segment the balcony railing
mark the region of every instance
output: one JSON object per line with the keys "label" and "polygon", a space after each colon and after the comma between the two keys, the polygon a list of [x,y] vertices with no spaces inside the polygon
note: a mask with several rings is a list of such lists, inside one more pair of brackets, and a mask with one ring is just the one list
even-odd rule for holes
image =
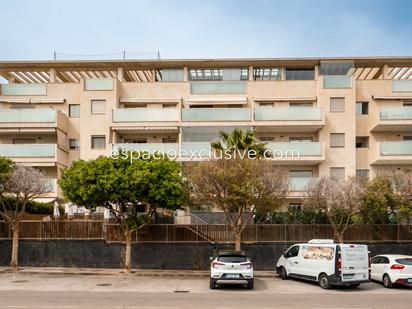
{"label": "balcony railing", "polygon": [[179,109],[175,108],[161,109],[163,108],[129,108],[125,109],[113,109],[113,122],[166,122],[175,121],[173,122],[179,121]]}
{"label": "balcony railing", "polygon": [[211,143],[209,142],[182,142],[181,145],[181,156],[188,159],[190,158],[194,159],[199,158],[209,157],[211,154],[212,149],[211,147]]}
{"label": "balcony railing", "polygon": [[114,80],[111,78],[93,78],[89,79],[85,79],[84,82],[84,89],[87,90],[95,90],[93,91],[100,90],[113,90],[114,84]]}
{"label": "balcony railing", "polygon": [[273,156],[276,158],[286,158],[284,159],[291,158],[298,159],[305,156],[322,156],[322,143],[318,142],[292,142],[276,143],[270,142],[265,146],[273,152]]}
{"label": "balcony railing", "polygon": [[56,151],[56,144],[0,144],[0,156],[4,156],[14,158],[21,158],[42,157],[55,157]]}
{"label": "balcony railing", "polygon": [[182,121],[251,121],[251,108],[189,108],[187,109],[182,109]]}
{"label": "balcony railing", "polygon": [[246,93],[246,83],[242,81],[203,81],[199,82],[191,82],[190,86],[191,94],[237,94]]}
{"label": "balcony railing", "polygon": [[45,192],[48,193],[56,192],[57,190],[57,179],[43,179],[44,184]]}
{"label": "balcony railing", "polygon": [[412,80],[393,80],[392,83],[392,91],[395,92],[412,92]]}
{"label": "balcony railing", "polygon": [[289,190],[292,191],[305,191],[307,187],[313,178],[311,177],[295,177],[289,179]]}
{"label": "balcony railing", "polygon": [[14,122],[23,123],[29,122],[30,123],[55,122],[56,122],[56,111],[49,109],[0,109],[0,123],[10,123]]}
{"label": "balcony railing", "polygon": [[0,94],[6,96],[18,96],[39,95],[46,95],[47,93],[47,84],[40,84],[42,83],[34,84],[17,84],[12,83],[8,84],[2,84],[0,90]]}
{"label": "balcony railing", "polygon": [[385,141],[380,143],[380,155],[383,156],[411,156],[412,154],[412,141],[407,140],[405,141]]}
{"label": "balcony railing", "polygon": [[326,75],[324,76],[323,77],[323,88],[327,89],[332,88],[352,88],[352,78],[351,76],[337,75]]}
{"label": "balcony railing", "polygon": [[411,120],[412,118],[412,107],[382,107],[380,111],[380,119],[383,120]]}
{"label": "balcony railing", "polygon": [[112,151],[119,151],[120,149],[130,151],[144,152],[153,153],[159,152],[160,153],[169,154],[172,156],[177,156],[178,154],[178,148],[179,148],[177,143],[121,143],[117,144],[113,144],[112,149]]}
{"label": "balcony railing", "polygon": [[264,108],[255,108],[255,120],[258,121],[318,121],[322,120],[322,109],[315,107],[309,107],[287,108]]}

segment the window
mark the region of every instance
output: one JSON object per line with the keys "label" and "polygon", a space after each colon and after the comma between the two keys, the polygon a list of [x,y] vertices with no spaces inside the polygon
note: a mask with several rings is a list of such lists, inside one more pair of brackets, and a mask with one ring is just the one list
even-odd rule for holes
{"label": "window", "polygon": [[291,170],[290,172],[289,170],[290,176],[290,178],[312,178],[313,173],[312,170]]}
{"label": "window", "polygon": [[248,261],[246,256],[240,255],[230,255],[232,256],[227,255],[223,255],[218,257],[218,261],[220,261],[224,263],[243,263]]}
{"label": "window", "polygon": [[168,82],[183,81],[184,79],[184,73],[183,69],[164,69],[160,70],[156,70],[156,81]]}
{"label": "window", "polygon": [[289,142],[313,142],[313,138],[311,137],[289,137]]}
{"label": "window", "polygon": [[404,101],[403,104],[403,106],[408,107],[412,107],[412,101]]}
{"label": "window", "polygon": [[297,245],[292,247],[284,254],[285,258],[289,258],[298,256],[299,250],[299,246]]}
{"label": "window", "polygon": [[345,178],[345,168],[343,167],[331,167],[330,170],[330,178],[331,178],[336,181],[343,181]]}
{"label": "window", "polygon": [[371,264],[379,264],[380,262],[381,257],[379,256],[375,257],[371,259]]}
{"label": "window", "polygon": [[314,80],[315,75],[314,73],[314,69],[309,69],[305,68],[301,69],[288,69],[287,67],[286,72],[286,80]]}
{"label": "window", "polygon": [[412,136],[403,136],[403,140],[412,140]]}
{"label": "window", "polygon": [[11,107],[14,109],[35,109],[35,105],[33,104],[15,104]]}
{"label": "window", "polygon": [[36,139],[34,138],[14,138],[13,140],[13,144],[34,144],[36,143]]}
{"label": "window", "polygon": [[320,70],[320,74],[323,75],[349,75],[350,71],[352,70],[354,66],[354,62],[352,61],[321,61]]}
{"label": "window", "polygon": [[169,137],[165,138],[162,138],[162,142],[165,143],[175,143],[177,142],[177,138],[173,137]]}
{"label": "window", "polygon": [[162,104],[162,108],[166,109],[167,108],[176,108],[176,105],[174,104]]}
{"label": "window", "polygon": [[369,170],[367,169],[357,169],[356,172],[356,177],[359,177],[367,179],[369,178]]}
{"label": "window", "polygon": [[363,137],[359,136],[361,137],[356,137],[356,148],[369,148],[369,137]]}
{"label": "window", "polygon": [[290,203],[289,206],[289,210],[294,211],[300,211],[301,209],[301,204],[299,203]]}
{"label": "window", "polygon": [[260,141],[265,142],[271,142],[275,139],[273,137],[267,136],[263,136],[265,137],[260,137]]}
{"label": "window", "polygon": [[345,134],[343,133],[331,133],[330,136],[330,147],[334,148],[345,147]]}
{"label": "window", "polygon": [[80,140],[78,139],[69,139],[69,147],[70,149],[79,150],[80,148]]}
{"label": "window", "polygon": [[274,103],[272,102],[267,102],[263,103],[259,103],[259,107],[267,108],[271,108],[274,107]]}
{"label": "window", "polygon": [[124,143],[139,143],[137,144],[143,143],[147,143],[147,139],[145,138],[125,138],[124,141]]}
{"label": "window", "polygon": [[80,116],[80,104],[69,104],[69,117],[74,118],[79,118]]}
{"label": "window", "polygon": [[106,101],[104,100],[91,100],[91,113],[94,114],[105,114],[106,112]]}
{"label": "window", "polygon": [[213,105],[191,105],[190,108],[213,108]]}
{"label": "window", "polygon": [[290,102],[289,105],[289,107],[313,107],[313,103],[311,102]]}
{"label": "window", "polygon": [[254,68],[253,72],[253,76],[254,80],[280,80],[282,77],[282,72],[281,68]]}
{"label": "window", "polygon": [[368,102],[356,102],[356,114],[359,115],[367,115],[368,113]]}
{"label": "window", "polygon": [[94,149],[105,149],[106,147],[106,140],[104,135],[101,135],[97,136],[91,136],[91,148]]}
{"label": "window", "polygon": [[386,257],[382,256],[379,263],[382,264],[389,264],[389,259]]}
{"label": "window", "polygon": [[231,69],[193,69],[189,70],[189,79],[193,81],[218,81],[225,80],[229,81],[230,80],[235,81],[244,80],[248,80],[248,68],[233,68]]}
{"label": "window", "polygon": [[345,98],[343,97],[331,97],[330,100],[330,112],[345,112]]}

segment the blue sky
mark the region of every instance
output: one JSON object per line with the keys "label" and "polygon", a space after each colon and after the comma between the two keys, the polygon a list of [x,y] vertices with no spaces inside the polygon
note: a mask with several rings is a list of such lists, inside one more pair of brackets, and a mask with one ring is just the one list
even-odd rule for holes
{"label": "blue sky", "polygon": [[51,59],[54,51],[82,54],[102,54],[124,51],[143,52],[160,50],[161,58],[215,58],[238,57],[287,57],[412,55],[412,0],[368,1],[315,1],[224,0],[174,0],[131,1],[121,0],[72,0],[68,1],[36,0],[2,0],[1,5],[0,48],[0,60]]}

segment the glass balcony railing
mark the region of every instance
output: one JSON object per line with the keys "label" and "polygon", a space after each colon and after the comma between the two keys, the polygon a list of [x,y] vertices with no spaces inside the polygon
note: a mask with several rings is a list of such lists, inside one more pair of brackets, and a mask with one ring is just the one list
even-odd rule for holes
{"label": "glass balcony railing", "polygon": [[55,157],[56,149],[56,144],[0,144],[0,156],[3,156],[15,158],[36,157]]}
{"label": "glass balcony railing", "polygon": [[318,121],[322,120],[322,109],[315,107],[309,107],[287,108],[264,108],[255,108],[255,120],[258,121]]}
{"label": "glass balcony railing", "polygon": [[9,96],[16,95],[14,96],[23,95],[21,96],[28,95],[46,95],[47,93],[47,84],[17,84],[12,83],[8,84],[2,84],[0,90],[0,94],[6,96],[11,95]]}
{"label": "glass balcony railing", "polygon": [[191,94],[241,94],[246,93],[246,83],[242,81],[202,81],[198,82],[191,82],[190,86]]}
{"label": "glass balcony railing", "polygon": [[182,121],[251,121],[251,108],[189,108],[187,109],[182,109]]}
{"label": "glass balcony railing", "polygon": [[184,158],[191,158],[189,157],[197,158],[208,157],[210,156],[212,152],[211,143],[209,142],[182,142],[181,147],[181,156]]}
{"label": "glass balcony railing", "polygon": [[305,191],[307,187],[313,178],[311,177],[296,177],[294,178],[290,178],[289,181],[289,190],[292,191]]}
{"label": "glass balcony railing", "polygon": [[57,190],[57,179],[43,179],[44,185],[44,189],[46,193],[50,193],[58,191]]}
{"label": "glass balcony railing", "polygon": [[393,80],[392,83],[392,91],[395,92],[412,92],[412,80]]}
{"label": "glass balcony railing", "polygon": [[178,154],[178,144],[176,143],[120,143],[118,144],[113,144],[112,149],[112,151],[119,151],[120,149],[130,151],[132,151],[154,153],[158,152],[167,154],[168,152],[170,155],[177,156]]}
{"label": "glass balcony railing", "polygon": [[276,143],[270,142],[266,144],[267,149],[271,150],[275,158],[297,158],[304,156],[322,156],[322,144],[319,142],[292,142]]}
{"label": "glass balcony railing", "polygon": [[380,119],[383,120],[411,120],[412,118],[412,107],[382,107],[380,111]]}
{"label": "glass balcony railing", "polygon": [[160,122],[175,121],[179,121],[179,109],[170,108],[166,109],[158,108],[129,108],[125,109],[113,109],[113,122]]}
{"label": "glass balcony railing", "polygon": [[383,156],[408,156],[412,155],[412,141],[406,140],[404,141],[389,141],[381,142],[380,145],[380,154]]}
{"label": "glass balcony railing", "polygon": [[113,90],[114,84],[114,83],[112,78],[92,78],[90,79],[85,79],[84,82],[84,89],[87,90]]}
{"label": "glass balcony railing", "polygon": [[351,76],[339,75],[324,75],[323,78],[323,88],[327,89],[330,88],[352,88],[352,78]]}
{"label": "glass balcony railing", "polygon": [[56,111],[48,109],[7,109],[0,109],[0,123],[9,123],[16,122],[20,123],[29,122],[35,123],[40,122],[56,122]]}

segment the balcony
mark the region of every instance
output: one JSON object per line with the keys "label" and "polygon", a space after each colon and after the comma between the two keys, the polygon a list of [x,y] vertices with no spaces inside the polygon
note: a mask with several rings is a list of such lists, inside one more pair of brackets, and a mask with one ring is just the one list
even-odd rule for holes
{"label": "balcony", "polygon": [[210,156],[212,152],[211,143],[209,142],[182,142],[181,145],[181,153],[182,160],[189,160],[187,161],[196,160],[200,160],[204,158],[210,157]]}
{"label": "balcony", "polygon": [[118,144],[113,144],[112,147],[112,151],[120,152],[119,151],[120,149],[129,151],[146,152],[152,154],[157,152],[167,154],[171,156],[177,156],[179,147],[178,148],[178,143],[120,143]]}
{"label": "balcony", "polygon": [[1,84],[0,91],[0,95],[5,96],[43,96],[47,95],[47,84],[40,84],[42,83],[34,84],[19,84],[10,83],[8,84]]}
{"label": "balcony", "polygon": [[108,91],[113,90],[114,86],[114,80],[111,78],[93,78],[89,79],[85,79],[84,82],[84,90],[89,91],[104,91],[104,90]]}
{"label": "balcony", "polygon": [[68,160],[68,151],[56,144],[0,144],[0,156],[4,156],[10,158],[17,163],[25,165],[36,166],[54,166],[58,165],[67,166]]}
{"label": "balcony", "polygon": [[289,179],[289,190],[293,192],[305,191],[307,187],[312,180],[314,178],[310,177],[295,177]]}
{"label": "balcony", "polygon": [[392,92],[412,92],[412,80],[393,80],[392,83]]}
{"label": "balcony", "polygon": [[267,108],[261,107],[259,108],[255,108],[255,120],[257,126],[267,126],[272,129],[277,126],[283,130],[286,125],[289,129],[292,128],[317,131],[325,125],[325,120],[322,108],[316,107],[276,108]]}
{"label": "balcony", "polygon": [[0,130],[5,129],[9,131],[10,128],[30,128],[32,132],[37,129],[42,132],[49,131],[55,132],[55,128],[59,128],[61,130],[65,132],[67,131],[67,116],[61,112],[50,109],[0,109]]}
{"label": "balcony", "polygon": [[190,87],[190,93],[193,94],[241,94],[246,93],[246,83],[243,81],[200,81],[198,82],[191,82]]}
{"label": "balcony", "polygon": [[202,122],[225,121],[236,121],[251,122],[251,108],[191,108],[189,109],[182,109],[182,121],[191,122]]}
{"label": "balcony", "polygon": [[270,142],[266,144],[267,149],[271,151],[274,160],[291,164],[317,164],[323,162],[325,159],[325,148],[323,143],[317,142],[292,142],[276,143]]}
{"label": "balcony", "polygon": [[180,110],[177,108],[127,108],[125,109],[114,109],[113,111],[112,118],[114,123],[148,123],[148,125],[153,125],[153,122],[179,122],[180,118]]}
{"label": "balcony", "polygon": [[326,89],[339,89],[352,88],[352,76],[340,75],[324,75],[323,78],[323,88]]}
{"label": "balcony", "polygon": [[412,141],[406,140],[399,141],[386,141],[378,143],[378,154],[376,159],[372,164],[379,164],[383,165],[390,164],[412,164]]}
{"label": "balcony", "polygon": [[398,107],[382,107],[380,110],[379,119],[375,126],[372,129],[372,131],[382,131],[380,132],[389,131],[402,131],[409,130],[411,125],[412,115],[412,107],[405,107],[402,106]]}

